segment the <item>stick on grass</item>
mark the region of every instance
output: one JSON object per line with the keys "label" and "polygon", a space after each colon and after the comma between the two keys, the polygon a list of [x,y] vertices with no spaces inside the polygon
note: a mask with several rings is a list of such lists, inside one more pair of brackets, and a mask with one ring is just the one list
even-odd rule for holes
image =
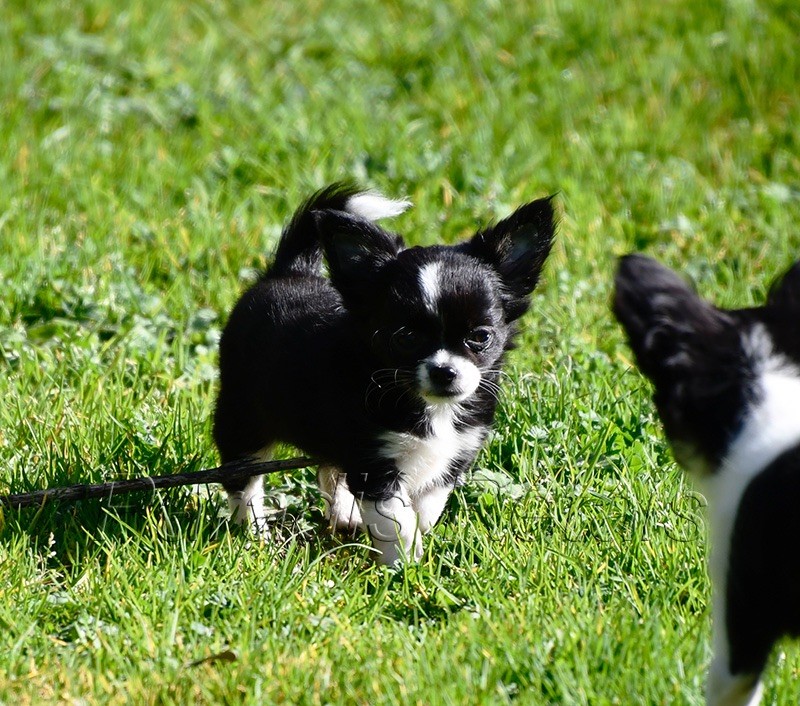
{"label": "stick on grass", "polygon": [[145,477],[94,484],[80,484],[9,495],[0,496],[0,507],[19,508],[42,505],[46,502],[56,501],[65,502],[95,498],[110,498],[117,495],[159,489],[164,489],[194,484],[217,483],[283,471],[293,470],[318,464],[316,460],[304,456],[293,459],[264,462],[232,462],[216,468],[161,476]]}

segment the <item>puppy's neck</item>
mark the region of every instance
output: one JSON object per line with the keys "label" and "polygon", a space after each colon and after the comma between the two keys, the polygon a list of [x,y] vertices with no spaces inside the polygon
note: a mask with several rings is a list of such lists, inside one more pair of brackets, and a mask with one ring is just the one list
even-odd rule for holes
{"label": "puppy's neck", "polygon": [[719,470],[725,475],[745,475],[751,477],[761,471],[781,455],[800,443],[800,370],[784,356],[773,351],[769,336],[761,326],[755,328],[745,342],[745,348],[755,361],[755,399],[745,414],[741,430],[731,444]]}

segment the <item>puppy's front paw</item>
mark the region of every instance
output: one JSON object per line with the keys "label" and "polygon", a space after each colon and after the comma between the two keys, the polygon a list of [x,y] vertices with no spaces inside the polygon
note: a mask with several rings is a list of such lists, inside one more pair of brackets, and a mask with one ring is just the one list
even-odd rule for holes
{"label": "puppy's front paw", "polygon": [[400,542],[384,542],[376,541],[373,537],[373,545],[376,551],[375,559],[378,564],[392,568],[398,568],[405,564],[419,561],[423,553],[423,544],[420,536],[417,532],[416,538],[408,549]]}
{"label": "puppy's front paw", "polygon": [[324,516],[328,522],[331,531],[354,536],[364,528],[361,513],[355,498],[345,489],[340,487],[330,500],[324,498],[325,505]]}
{"label": "puppy's front paw", "polygon": [[330,530],[333,532],[350,536],[354,536],[363,530],[363,523],[358,508],[354,505],[350,512],[342,513],[337,513],[329,511],[325,512],[325,518],[328,522]]}
{"label": "puppy's front paw", "polygon": [[388,566],[396,566],[405,561],[416,561],[421,558],[423,550],[418,516],[412,507],[406,493],[402,491],[387,499],[376,500],[360,500],[360,506],[364,525],[373,545],[380,553],[377,557],[378,563]]}

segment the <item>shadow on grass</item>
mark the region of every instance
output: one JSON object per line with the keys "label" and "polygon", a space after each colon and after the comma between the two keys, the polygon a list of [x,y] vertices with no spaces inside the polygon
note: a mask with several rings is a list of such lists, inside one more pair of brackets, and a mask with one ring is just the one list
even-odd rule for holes
{"label": "shadow on grass", "polygon": [[[87,499],[65,502],[51,501],[42,506],[16,509],[0,508],[0,543],[24,536],[35,553],[51,568],[68,569],[108,546],[138,540],[144,552],[154,550],[159,542],[174,544],[178,541],[189,549],[204,549],[227,539],[242,540],[242,547],[257,551],[251,543],[258,544],[248,528],[229,522],[225,494],[216,486],[203,486],[144,491],[100,499]],[[363,535],[347,536],[331,533],[322,515],[317,495],[301,482],[294,485],[290,506],[284,507],[287,495],[279,489],[266,487],[268,523],[266,542],[280,555],[290,547],[303,550],[311,562],[331,553],[367,552],[358,544],[368,544],[368,539]]]}
{"label": "shadow on grass", "polygon": [[425,561],[395,571],[375,565],[367,536],[359,532],[344,534],[332,532],[322,514],[320,497],[311,484],[295,479],[276,481],[277,486],[267,487],[268,535],[263,544],[245,528],[229,523],[225,496],[217,486],[184,487],[167,490],[138,492],[109,498],[46,504],[42,507],[5,510],[0,535],[0,544],[22,539],[43,565],[63,575],[77,577],[89,563],[101,563],[120,548],[142,557],[141,567],[151,566],[151,562],[176,559],[189,567],[207,562],[205,557],[218,545],[233,544],[236,552],[246,552],[259,560],[262,551],[265,561],[277,561],[274,567],[300,580],[306,574],[359,576],[350,589],[366,591],[365,620],[385,619],[412,626],[444,622],[460,612],[472,610],[475,603],[444,588],[456,562]]}
{"label": "shadow on grass", "polygon": [[17,509],[4,509],[0,542],[26,534],[33,550],[46,558],[49,565],[56,564],[66,567],[91,554],[102,544],[127,541],[134,536],[145,538],[157,536],[166,540],[182,534],[210,544],[218,540],[221,533],[227,531],[227,522],[220,514],[222,504],[211,496],[204,498],[186,487],[167,491],[146,491],[110,498],[48,503],[42,506]]}

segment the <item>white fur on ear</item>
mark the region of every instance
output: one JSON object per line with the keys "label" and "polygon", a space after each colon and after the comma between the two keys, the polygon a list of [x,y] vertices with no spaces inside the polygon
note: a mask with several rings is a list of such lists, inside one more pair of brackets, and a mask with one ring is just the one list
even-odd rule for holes
{"label": "white fur on ear", "polygon": [[407,200],[393,200],[375,192],[363,192],[349,198],[346,205],[346,211],[362,218],[372,221],[400,215],[412,206],[411,202]]}

